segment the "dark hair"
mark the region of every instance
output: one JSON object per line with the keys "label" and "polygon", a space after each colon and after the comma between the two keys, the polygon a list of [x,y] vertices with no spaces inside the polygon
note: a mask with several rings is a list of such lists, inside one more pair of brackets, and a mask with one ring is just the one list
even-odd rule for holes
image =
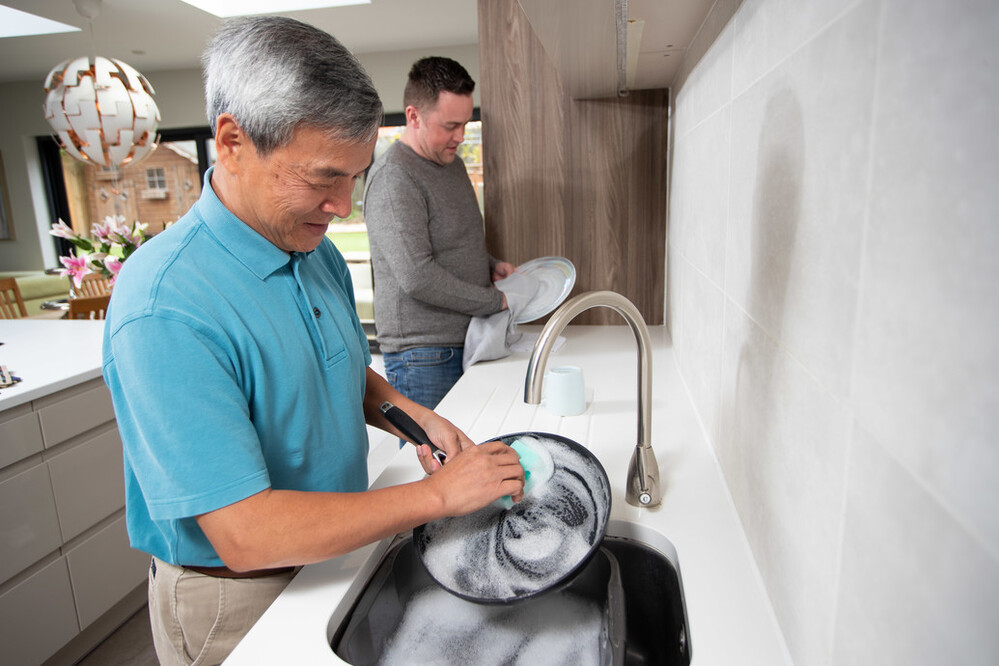
{"label": "dark hair", "polygon": [[214,133],[219,114],[230,113],[262,155],[291,141],[294,130],[300,125],[319,128],[340,141],[366,141],[375,136],[382,119],[382,104],[370,79],[354,56],[333,35],[288,17],[257,17],[225,20],[203,55],[207,116]]}
{"label": "dark hair", "polygon": [[421,59],[414,63],[409,73],[403,99],[403,107],[412,106],[422,110],[436,105],[440,92],[448,92],[458,95],[471,95],[475,87],[475,82],[461,64],[449,58],[433,56]]}

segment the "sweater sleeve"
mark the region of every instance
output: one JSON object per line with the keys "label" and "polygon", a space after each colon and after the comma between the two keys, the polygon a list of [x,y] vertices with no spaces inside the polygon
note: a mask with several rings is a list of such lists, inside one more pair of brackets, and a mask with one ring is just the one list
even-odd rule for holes
{"label": "sweater sleeve", "polygon": [[[372,176],[365,195],[365,217],[368,222],[368,235],[378,245],[400,289],[412,298],[435,306],[472,316],[493,314],[502,308],[502,293],[494,287],[478,285],[461,279],[441,265],[437,259],[430,230],[428,205],[422,190],[403,169],[395,165],[387,165]],[[491,269],[491,263],[487,254],[482,270]],[[477,261],[474,251],[467,254],[469,261]],[[467,224],[477,224],[479,220],[468,220]]]}

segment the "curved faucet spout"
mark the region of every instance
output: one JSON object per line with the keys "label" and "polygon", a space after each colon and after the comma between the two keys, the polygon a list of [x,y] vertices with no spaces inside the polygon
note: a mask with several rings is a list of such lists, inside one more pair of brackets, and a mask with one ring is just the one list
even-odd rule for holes
{"label": "curved faucet spout", "polygon": [[651,343],[647,326],[641,314],[631,301],[616,292],[608,291],[594,291],[578,295],[566,302],[556,310],[545,326],[532,351],[525,380],[524,402],[530,404],[541,403],[543,377],[549,356],[556,340],[570,321],[583,311],[596,307],[606,307],[615,311],[625,319],[635,336],[638,349],[638,420],[637,443],[629,467],[626,495],[626,500],[632,505],[649,507],[658,505],[661,501],[658,464],[651,446],[651,395],[652,389],[651,368],[652,364]]}

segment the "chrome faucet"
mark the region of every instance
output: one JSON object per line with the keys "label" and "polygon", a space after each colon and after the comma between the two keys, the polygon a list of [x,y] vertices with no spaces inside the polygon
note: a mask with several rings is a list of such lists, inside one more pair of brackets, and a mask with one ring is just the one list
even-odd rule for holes
{"label": "chrome faucet", "polygon": [[525,381],[524,402],[530,404],[540,404],[544,373],[550,353],[557,338],[572,319],[584,311],[596,307],[606,307],[615,311],[625,319],[635,335],[638,348],[638,424],[637,443],[629,465],[626,493],[626,499],[629,504],[641,507],[652,507],[661,504],[662,495],[659,480],[659,468],[650,442],[651,426],[651,391],[652,387],[651,370],[652,366],[651,343],[647,326],[641,314],[631,301],[616,292],[608,291],[594,291],[581,294],[562,304],[551,317],[543,329],[533,349],[529,362]]}

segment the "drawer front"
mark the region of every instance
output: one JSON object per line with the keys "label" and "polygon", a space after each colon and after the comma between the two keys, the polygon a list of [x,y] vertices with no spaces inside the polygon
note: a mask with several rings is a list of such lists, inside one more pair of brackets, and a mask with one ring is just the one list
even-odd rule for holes
{"label": "drawer front", "polygon": [[38,409],[38,413],[46,448],[50,448],[77,435],[114,419],[113,407],[109,391],[104,384],[96,384],[94,388],[76,394]]}
{"label": "drawer front", "polygon": [[0,423],[0,469],[43,450],[43,445],[39,421],[35,413],[30,411],[22,415],[7,419]]}
{"label": "drawer front", "polygon": [[120,518],[67,552],[67,557],[81,628],[84,629],[146,580],[151,556],[130,548],[124,518]]}
{"label": "drawer front", "polygon": [[122,445],[117,429],[112,429],[101,434],[52,458],[48,461],[63,540],[68,541],[103,519],[125,506],[125,496],[123,476]]}
{"label": "drawer front", "polygon": [[5,664],[40,664],[76,636],[79,631],[66,560],[60,558],[9,590],[0,597],[0,644],[2,651],[0,658]]}
{"label": "drawer front", "polygon": [[42,463],[0,483],[0,582],[5,581],[49,553],[55,551],[61,544],[57,514],[47,467]]}

